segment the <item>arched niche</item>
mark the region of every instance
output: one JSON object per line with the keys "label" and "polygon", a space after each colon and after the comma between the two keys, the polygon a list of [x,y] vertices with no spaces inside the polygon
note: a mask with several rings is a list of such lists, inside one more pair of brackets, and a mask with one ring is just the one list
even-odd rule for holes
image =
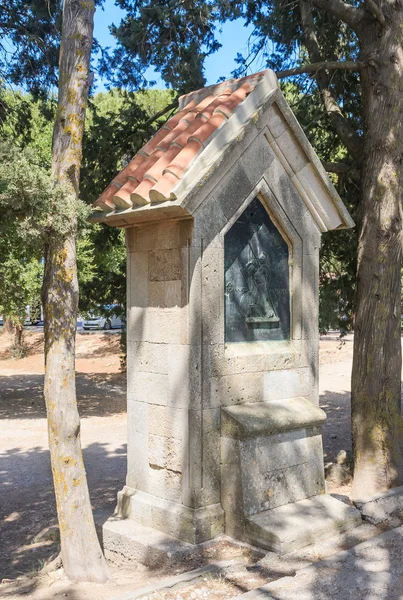
{"label": "arched niche", "polygon": [[289,246],[259,199],[255,197],[224,236],[225,306],[225,342],[272,341],[289,340],[291,325],[290,294]]}

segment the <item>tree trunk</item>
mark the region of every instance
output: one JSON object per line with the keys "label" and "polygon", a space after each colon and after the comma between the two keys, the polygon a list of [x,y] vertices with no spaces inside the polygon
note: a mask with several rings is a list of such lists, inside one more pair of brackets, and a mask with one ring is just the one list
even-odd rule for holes
{"label": "tree trunk", "polygon": [[[78,291],[75,243],[77,224],[75,215],[72,220],[70,233],[64,237],[51,234],[46,250],[43,295],[45,330],[45,398],[47,409],[50,452],[60,530],[62,559],[65,573],[71,580],[105,582],[109,577],[109,571],[101,550],[94,524],[80,442],[80,424],[76,401],[75,378],[75,344]],[[61,45],[60,50],[58,106],[53,135],[52,166],[54,180],[67,186],[72,196],[68,199],[76,209],[77,205],[83,131],[88,91],[89,64],[93,35],[94,4],[92,0],[64,0]]]}
{"label": "tree trunk", "polygon": [[12,319],[11,319],[6,316],[4,316],[4,319],[3,330],[5,334],[9,335],[13,334],[15,330],[14,325]]}
{"label": "tree trunk", "polygon": [[17,324],[14,328],[14,336],[13,349],[15,356],[22,357],[24,354],[25,350],[23,338],[24,330],[23,325]]}
{"label": "tree trunk", "polygon": [[384,27],[372,17],[360,31],[361,61],[377,66],[368,66],[361,71],[364,121],[364,145],[362,167],[362,197],[360,202],[357,295],[352,383],[352,424],[354,467],[353,498],[362,497],[403,484],[403,424],[401,414],[401,358],[400,303],[402,253],[403,129],[403,51],[402,42],[403,16],[402,3],[394,0],[383,0],[382,9],[386,19]]}

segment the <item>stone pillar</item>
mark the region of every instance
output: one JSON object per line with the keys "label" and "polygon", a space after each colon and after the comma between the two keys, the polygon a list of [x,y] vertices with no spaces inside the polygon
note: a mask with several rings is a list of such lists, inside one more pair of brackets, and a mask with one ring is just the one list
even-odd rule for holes
{"label": "stone pillar", "polygon": [[[128,276],[127,364],[128,380],[128,462],[127,485],[119,495],[118,509],[121,516],[132,518],[143,525],[149,526],[191,543],[198,543],[212,538],[224,530],[223,511],[220,504],[219,421],[219,408],[205,411],[202,402],[202,369],[203,353],[200,342],[202,331],[200,320],[200,249],[192,246],[192,219],[140,225],[127,230]],[[208,459],[213,450],[209,442],[209,429],[215,429],[214,462]],[[214,464],[213,471],[206,472],[209,462]],[[204,488],[204,480],[211,482]]]}

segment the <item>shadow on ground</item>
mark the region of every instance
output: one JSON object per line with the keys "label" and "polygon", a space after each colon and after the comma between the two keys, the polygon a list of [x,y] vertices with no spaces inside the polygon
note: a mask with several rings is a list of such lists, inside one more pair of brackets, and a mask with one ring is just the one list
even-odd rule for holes
{"label": "shadow on ground", "polygon": [[[0,580],[8,577],[12,578],[40,568],[49,557],[58,552],[58,543],[51,540],[36,542],[36,538],[44,528],[57,524],[56,511],[48,449],[34,448],[28,451],[22,451],[17,447],[2,454],[0,470],[0,537],[2,541],[0,548]],[[94,510],[101,508],[112,512],[116,503],[116,492],[124,486],[126,472],[126,444],[111,451],[106,444],[101,441],[89,445],[83,451],[89,486],[92,505]]]}
{"label": "shadow on ground", "polygon": [[[349,598],[357,600],[401,600],[403,585],[403,564],[401,559],[403,548],[403,528],[398,528],[360,544],[349,552],[336,555],[329,560],[318,563],[312,568],[295,573],[290,572],[292,579],[280,580],[276,582],[273,588],[257,590],[254,596],[255,600],[327,600],[334,598],[342,600]],[[349,539],[348,543],[353,545],[361,540]],[[273,577],[274,573],[269,569],[267,573],[268,577]],[[279,571],[276,577],[281,577],[285,571]],[[282,560],[286,563],[289,557],[285,555]]]}
{"label": "shadow on ground", "polygon": [[[126,412],[126,374],[88,373],[76,373],[77,394],[80,417],[99,416],[106,416]],[[0,376],[0,419],[18,419],[43,418],[47,416],[43,397],[43,375],[16,374],[12,376]]]}
{"label": "shadow on ground", "polygon": [[345,450],[350,454],[352,449],[351,428],[351,396],[350,392],[344,392],[342,393],[325,390],[320,396],[320,406],[326,413],[327,419],[322,430],[323,442],[323,446],[325,457],[325,462],[334,461],[339,450]]}

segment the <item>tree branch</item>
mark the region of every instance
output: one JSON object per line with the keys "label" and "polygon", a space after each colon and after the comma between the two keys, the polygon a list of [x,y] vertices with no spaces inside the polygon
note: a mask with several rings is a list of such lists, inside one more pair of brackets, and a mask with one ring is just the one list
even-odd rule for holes
{"label": "tree branch", "polygon": [[[330,88],[330,83],[328,75],[324,69],[319,69],[315,76],[322,98],[323,103],[330,120],[331,124],[353,158],[359,163],[361,159],[362,141],[360,137],[342,113],[340,108]],[[315,32],[314,23],[312,13],[312,5],[310,0],[300,0],[300,6],[302,26],[304,34],[305,44],[312,64],[324,62],[322,58],[317,38]],[[336,0],[335,5],[339,4],[339,0]]]}
{"label": "tree branch", "polygon": [[104,164],[104,162],[109,155],[110,152],[115,150],[119,147],[122,147],[134,137],[144,135],[150,136],[150,131],[146,129],[148,126],[153,124],[156,120],[163,116],[170,111],[178,107],[178,98],[175,101],[166,106],[146,120],[142,125],[142,129],[136,129],[132,131],[124,138],[119,140],[115,145],[108,149],[108,152],[104,152],[98,156],[98,164],[97,169]]}
{"label": "tree branch", "polygon": [[316,74],[318,71],[323,69],[328,70],[339,70],[360,71],[365,66],[363,62],[345,61],[321,61],[282,71],[276,73],[277,78],[279,79],[306,73],[312,73]]}
{"label": "tree branch", "polygon": [[327,172],[336,174],[341,175],[345,174],[350,176],[353,180],[359,180],[360,176],[360,171],[352,165],[347,163],[341,162],[334,163],[326,161],[322,161],[323,166]]}
{"label": "tree branch", "polygon": [[364,2],[367,6],[368,9],[372,14],[379,22],[383,27],[385,24],[385,17],[381,9],[376,3],[374,0],[364,0]]}
{"label": "tree branch", "polygon": [[123,145],[129,140],[136,135],[144,133],[150,134],[145,128],[151,125],[158,119],[163,116],[168,112],[172,110],[178,106],[178,99],[166,106],[162,109],[153,115],[142,124],[143,129],[141,130],[136,129],[136,130],[132,132],[122,140],[119,141],[119,145]]}
{"label": "tree branch", "polygon": [[359,28],[365,17],[363,9],[354,7],[346,3],[342,0],[312,0],[312,5],[333,15],[343,21],[354,29],[359,29]]}
{"label": "tree branch", "polygon": [[145,127],[152,124],[152,123],[171,110],[178,107],[178,99],[177,99],[171,103],[163,108],[148,119],[147,119],[143,125],[143,127]]}

